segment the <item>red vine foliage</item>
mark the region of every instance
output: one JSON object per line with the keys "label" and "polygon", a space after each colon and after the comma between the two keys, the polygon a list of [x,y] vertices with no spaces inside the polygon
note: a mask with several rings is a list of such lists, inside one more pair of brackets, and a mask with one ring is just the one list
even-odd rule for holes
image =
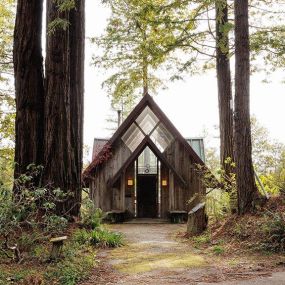
{"label": "red vine foliage", "polygon": [[83,179],[85,182],[88,178],[89,179],[93,178],[92,175],[94,171],[98,166],[107,161],[112,157],[112,153],[111,146],[109,143],[106,143],[101,150],[100,150],[91,163],[85,170],[83,173]]}

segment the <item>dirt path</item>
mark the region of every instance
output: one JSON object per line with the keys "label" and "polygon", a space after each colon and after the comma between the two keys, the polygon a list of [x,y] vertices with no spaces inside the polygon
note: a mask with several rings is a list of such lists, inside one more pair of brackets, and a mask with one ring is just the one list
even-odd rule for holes
{"label": "dirt path", "polygon": [[285,285],[285,273],[279,272],[273,274],[267,270],[260,264],[237,259],[233,260],[228,260],[222,257],[212,256],[190,246],[185,240],[176,238],[178,231],[183,232],[185,229],[185,225],[166,224],[122,224],[112,226],[112,230],[121,232],[126,236],[127,244],[126,246],[112,250],[102,250],[98,255],[98,264],[89,280],[81,285],[91,285],[124,284],[130,285],[143,284],[168,285],[173,284],[198,284],[202,285],[211,284],[218,282],[222,285],[237,285],[260,284]]}

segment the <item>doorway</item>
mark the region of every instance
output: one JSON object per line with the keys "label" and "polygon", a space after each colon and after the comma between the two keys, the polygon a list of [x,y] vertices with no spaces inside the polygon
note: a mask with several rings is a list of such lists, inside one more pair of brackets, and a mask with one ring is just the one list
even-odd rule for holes
{"label": "doorway", "polygon": [[158,211],[157,207],[158,203],[157,198],[158,197],[157,192],[157,175],[137,175],[137,217],[140,218],[156,218],[157,216]]}

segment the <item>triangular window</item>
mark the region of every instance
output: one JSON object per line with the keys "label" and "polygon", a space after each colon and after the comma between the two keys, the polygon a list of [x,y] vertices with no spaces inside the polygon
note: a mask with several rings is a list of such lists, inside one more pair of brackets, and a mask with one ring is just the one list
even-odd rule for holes
{"label": "triangular window", "polygon": [[134,123],[133,123],[122,137],[122,139],[124,142],[132,152],[136,149],[144,138],[148,136],[161,152],[164,152],[166,148],[170,145],[174,138],[172,135],[164,125],[157,117],[149,107],[150,106],[146,106],[139,116],[137,118]]}

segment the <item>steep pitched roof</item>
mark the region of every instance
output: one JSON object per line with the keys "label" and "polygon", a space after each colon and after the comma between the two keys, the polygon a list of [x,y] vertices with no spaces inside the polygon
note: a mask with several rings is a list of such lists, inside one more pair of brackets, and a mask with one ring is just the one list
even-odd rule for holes
{"label": "steep pitched roof", "polygon": [[92,155],[92,160],[94,160],[99,153],[103,148],[109,140],[110,139],[104,138],[94,138],[93,148]]}
{"label": "steep pitched roof", "polygon": [[[83,178],[85,179],[91,176],[92,171],[102,162],[101,158],[106,156],[108,149],[112,148],[113,144],[127,132],[131,126],[140,115],[144,109],[148,106],[161,123],[165,126],[166,130],[172,135],[174,139],[178,140],[185,148],[194,161],[196,163],[205,166],[204,162],[201,159],[179,132],[168,118],[155,102],[152,97],[148,94],[146,94],[129,115],[106,144],[103,148],[93,160],[83,173]],[[139,131],[144,132],[137,123],[136,126],[141,130]],[[134,148],[136,149],[139,144]]]}

